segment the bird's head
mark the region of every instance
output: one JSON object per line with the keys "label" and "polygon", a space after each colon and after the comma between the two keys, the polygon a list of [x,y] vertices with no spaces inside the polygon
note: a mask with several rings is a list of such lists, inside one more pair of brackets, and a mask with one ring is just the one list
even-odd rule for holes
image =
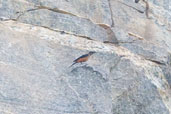
{"label": "bird's head", "polygon": [[91,55],[97,52],[94,51],[91,51],[87,54]]}
{"label": "bird's head", "polygon": [[135,0],[135,3],[137,3],[141,0]]}

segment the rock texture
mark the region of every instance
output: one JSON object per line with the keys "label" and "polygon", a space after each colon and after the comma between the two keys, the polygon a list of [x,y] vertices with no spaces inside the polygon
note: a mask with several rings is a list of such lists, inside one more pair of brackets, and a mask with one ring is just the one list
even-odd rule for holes
{"label": "rock texture", "polygon": [[[156,0],[149,0],[149,18],[146,17],[145,12],[146,6],[142,0],[137,4],[132,0],[42,0],[0,0],[0,113],[3,114],[167,114],[171,113],[171,34],[171,3],[167,0],[160,1]],[[76,58],[90,51],[97,51],[91,56],[87,62],[77,64],[72,67],[69,67]]]}

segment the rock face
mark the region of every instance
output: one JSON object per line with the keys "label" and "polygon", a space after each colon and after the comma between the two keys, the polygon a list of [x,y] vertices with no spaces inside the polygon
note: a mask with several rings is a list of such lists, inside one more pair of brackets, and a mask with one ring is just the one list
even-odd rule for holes
{"label": "rock face", "polygon": [[[146,6],[144,2],[140,0],[137,4],[132,0],[0,0],[0,114],[167,114],[171,113],[171,11],[171,3],[167,0],[160,1],[156,0],[149,0],[149,18],[146,17],[145,12]],[[75,59],[84,54],[86,54],[90,51],[97,52],[91,56],[87,62],[75,64],[74,66],[69,67]]]}

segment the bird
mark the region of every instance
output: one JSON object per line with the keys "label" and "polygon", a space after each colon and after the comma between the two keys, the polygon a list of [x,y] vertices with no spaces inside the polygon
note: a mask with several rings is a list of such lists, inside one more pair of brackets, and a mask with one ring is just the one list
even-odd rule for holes
{"label": "bird", "polygon": [[79,63],[86,62],[89,58],[89,57],[95,53],[97,52],[91,51],[89,53],[81,56],[73,61],[74,63],[69,67],[71,67],[77,63]]}

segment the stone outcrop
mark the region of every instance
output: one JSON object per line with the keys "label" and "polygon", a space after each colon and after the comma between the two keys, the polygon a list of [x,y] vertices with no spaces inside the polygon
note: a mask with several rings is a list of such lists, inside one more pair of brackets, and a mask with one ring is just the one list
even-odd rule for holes
{"label": "stone outcrop", "polygon": [[[171,3],[167,0],[160,1],[156,0],[149,0],[149,17],[147,18],[145,14],[146,6],[142,0],[137,4],[132,0],[40,0],[0,0],[0,92],[0,113],[5,114],[169,114],[171,111],[171,23]],[[75,59],[84,54],[90,51],[97,52],[91,56],[87,62],[75,64],[74,66],[69,67]]]}

